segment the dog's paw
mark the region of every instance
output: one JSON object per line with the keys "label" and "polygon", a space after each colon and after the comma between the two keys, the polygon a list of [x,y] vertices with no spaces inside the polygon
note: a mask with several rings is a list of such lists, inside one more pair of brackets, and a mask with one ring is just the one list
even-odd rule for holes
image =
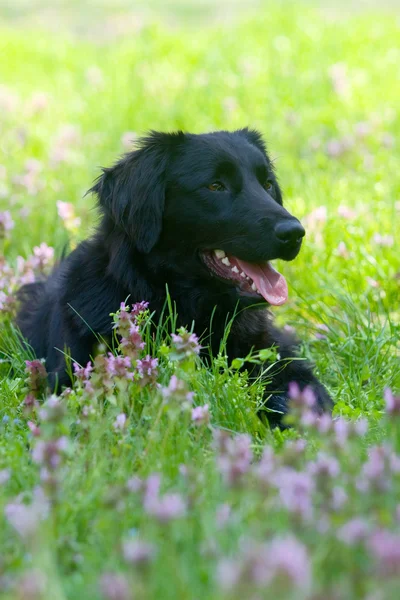
{"label": "dog's paw", "polygon": [[287,426],[282,421],[289,411],[289,403],[290,401],[288,393],[277,394],[279,393],[268,396],[266,400],[263,409],[259,411],[259,415],[262,419],[266,418],[270,427],[279,427],[286,430]]}
{"label": "dog's paw", "polygon": [[318,414],[322,414],[325,412],[332,412],[333,406],[333,402],[329,394],[324,385],[317,380],[313,381],[300,388],[300,389],[304,389],[304,387],[308,387],[313,392],[315,399],[315,405],[313,408]]}
{"label": "dog's paw", "polygon": [[[289,426],[284,422],[284,418],[290,411],[290,406],[292,399],[289,392],[289,384],[288,388],[285,392],[268,395],[262,413],[266,416],[271,427],[279,427],[284,430]],[[301,394],[307,388],[312,391],[315,401],[314,405],[310,408],[320,416],[325,412],[331,412],[333,407],[333,402],[326,388],[318,380],[314,379],[311,381],[295,381],[293,382]]]}

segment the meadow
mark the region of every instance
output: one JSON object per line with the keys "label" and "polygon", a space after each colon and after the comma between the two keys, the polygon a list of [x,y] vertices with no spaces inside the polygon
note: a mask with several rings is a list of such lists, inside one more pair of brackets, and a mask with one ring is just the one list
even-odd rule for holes
{"label": "meadow", "polygon": [[[164,12],[128,12],[100,2],[98,19],[89,19],[90,3],[74,9],[70,24],[54,26],[51,12],[45,20],[17,19],[10,8],[0,14],[0,598],[45,600],[228,599],[383,600],[397,598],[400,581],[400,335],[398,234],[400,215],[400,113],[399,109],[400,17],[397,7],[328,10],[323,3],[257,2],[245,13],[182,16],[183,7],[173,5],[179,16],[175,21]],[[289,284],[290,302],[274,310],[277,321],[296,330],[305,341],[300,354],[312,360],[335,401],[334,416],[317,419],[309,411],[310,398],[293,390],[293,428],[281,433],[256,416],[263,388],[227,362],[223,347],[209,369],[200,364],[196,335],[174,329],[173,298],[154,340],[150,335],[151,306],[127,305],[110,318],[126,343],[98,356],[92,365],[72,366],[74,385],[57,397],[46,390],[45,366],[31,355],[12,324],[18,286],[47,274],[66,247],[71,249],[94,230],[97,218],[93,196],[84,196],[102,167],[110,164],[149,129],[201,131],[238,128],[248,125],[262,131],[275,164],[287,208],[304,223],[308,234],[296,261],[278,264]],[[135,327],[135,343],[129,337],[129,327]]]}

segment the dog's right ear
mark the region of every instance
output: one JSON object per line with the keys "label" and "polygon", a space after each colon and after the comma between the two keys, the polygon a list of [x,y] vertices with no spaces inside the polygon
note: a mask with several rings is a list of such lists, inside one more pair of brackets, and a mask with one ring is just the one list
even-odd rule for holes
{"label": "dog's right ear", "polygon": [[111,168],[105,168],[93,187],[89,191],[97,194],[101,210],[106,214],[111,217],[117,226],[124,230],[132,242],[140,252],[147,253],[153,248],[157,241],[161,232],[167,180],[167,167],[176,145],[182,141],[184,134],[180,132],[174,134],[151,132],[148,136],[139,140],[139,149],[127,154]]}

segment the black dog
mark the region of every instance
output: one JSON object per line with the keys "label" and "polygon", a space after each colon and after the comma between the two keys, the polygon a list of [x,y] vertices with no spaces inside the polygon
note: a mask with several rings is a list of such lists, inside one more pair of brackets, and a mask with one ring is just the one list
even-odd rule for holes
{"label": "black dog", "polygon": [[[70,348],[72,359],[84,365],[93,351],[95,340],[92,331],[103,336],[111,333],[110,316],[129,295],[129,302],[148,300],[151,310],[159,314],[166,300],[166,284],[176,305],[180,324],[190,326],[195,321],[195,331],[201,334],[208,332],[209,345],[215,355],[222,339],[227,318],[239,310],[228,337],[227,350],[229,358],[244,357],[252,350],[276,346],[283,360],[295,356],[295,342],[273,326],[264,304],[281,305],[288,297],[285,279],[267,262],[274,259],[292,260],[298,254],[305,231],[300,223],[283,208],[281,192],[260,134],[255,131],[244,130],[196,135],[179,132],[171,134],[153,132],[141,140],[137,150],[126,155],[112,167],[105,169],[91,191],[97,194],[102,215],[100,226],[93,238],[83,242],[60,264],[46,281],[25,286],[21,291],[22,306],[18,318],[19,327],[38,357],[45,357],[51,385],[68,383],[63,354],[56,349]],[[288,383],[295,380],[302,389],[308,384],[315,391],[319,411],[331,408],[331,398],[304,361],[287,361],[285,368],[278,368],[266,392],[267,406],[279,412],[269,414],[271,422],[278,422],[287,409]],[[256,309],[240,310],[255,305]]]}

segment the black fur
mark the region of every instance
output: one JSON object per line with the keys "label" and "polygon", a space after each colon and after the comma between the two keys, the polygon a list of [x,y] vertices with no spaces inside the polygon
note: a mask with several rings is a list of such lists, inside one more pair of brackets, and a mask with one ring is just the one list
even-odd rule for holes
{"label": "black fur", "polygon": [[[201,258],[202,252],[218,249],[252,263],[257,263],[278,258],[292,260],[300,250],[301,240],[283,244],[275,234],[276,224],[293,222],[294,218],[283,208],[281,192],[263,141],[258,132],[245,129],[233,132],[220,132],[198,135],[179,133],[170,134],[153,132],[140,141],[138,149],[127,154],[111,168],[106,168],[91,190],[97,195],[102,217],[98,230],[92,238],[80,244],[54,271],[46,281],[25,286],[20,293],[22,303],[17,322],[38,357],[45,358],[52,385],[69,383],[63,354],[57,350],[69,349],[73,359],[83,365],[89,358],[96,340],[91,330],[104,337],[111,333],[110,315],[129,295],[129,302],[148,300],[151,310],[159,314],[166,300],[166,284],[177,307],[179,323],[190,327],[194,320],[197,334],[206,333],[214,355],[218,350],[228,315],[232,316],[237,308],[240,312],[232,327],[227,346],[229,358],[244,357],[250,350],[276,346],[282,359],[295,356],[295,341],[274,327],[263,298],[239,293],[234,285],[213,275]],[[296,380],[302,388],[309,384],[316,392],[319,410],[330,409],[331,401],[325,389],[313,375],[310,366],[302,361],[293,361],[277,374],[266,392],[269,407],[286,412],[288,383]],[[224,182],[225,190],[211,191],[208,186],[215,181]],[[279,422],[280,415],[271,415],[271,422]],[[242,311],[255,303],[260,306]]]}

